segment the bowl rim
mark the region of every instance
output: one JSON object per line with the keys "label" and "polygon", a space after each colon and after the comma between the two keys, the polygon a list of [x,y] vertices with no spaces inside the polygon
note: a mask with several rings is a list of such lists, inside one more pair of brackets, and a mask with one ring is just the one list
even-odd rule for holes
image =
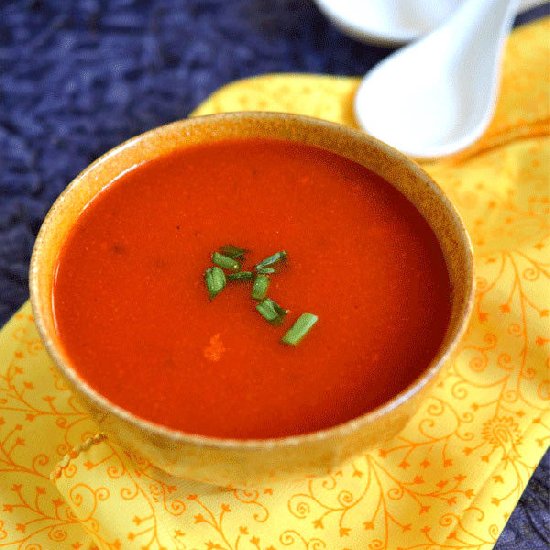
{"label": "bowl rim", "polygon": [[[394,148],[369,135],[347,126],[309,116],[278,112],[248,111],[194,116],[156,127],[125,141],[106,152],[85,168],[67,185],[54,202],[43,221],[33,247],[29,273],[30,299],[38,332],[49,354],[58,368],[78,393],[82,393],[99,409],[115,416],[154,437],[161,437],[176,445],[184,443],[204,447],[247,451],[296,446],[349,435],[385,416],[397,409],[415,395],[432,380],[452,354],[465,331],[473,306],[474,289],[473,252],[471,240],[460,215],[438,184],[415,162]],[[87,383],[64,357],[48,331],[43,316],[46,301],[52,297],[40,294],[41,259],[43,244],[51,230],[55,230],[57,211],[72,190],[81,184],[94,169],[127,148],[148,140],[162,133],[166,133],[208,120],[209,125],[216,121],[255,122],[259,120],[295,122],[319,128],[328,128],[349,139],[358,140],[375,147],[394,160],[405,164],[417,181],[421,180],[446,210],[446,218],[452,220],[467,262],[462,273],[466,279],[464,296],[460,303],[462,307],[453,331],[449,334],[449,324],[441,346],[432,360],[411,383],[398,393],[377,407],[347,421],[317,431],[280,437],[243,439],[209,436],[181,431],[145,419],[112,402]]]}

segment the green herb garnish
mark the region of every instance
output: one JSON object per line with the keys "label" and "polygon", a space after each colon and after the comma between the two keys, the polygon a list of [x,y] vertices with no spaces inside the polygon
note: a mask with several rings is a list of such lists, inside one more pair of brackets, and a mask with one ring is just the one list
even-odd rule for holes
{"label": "green herb garnish", "polygon": [[213,263],[222,268],[230,270],[237,271],[241,268],[241,263],[231,257],[223,255],[215,251],[212,255],[212,259]]}
{"label": "green herb garnish", "polygon": [[308,334],[310,330],[318,321],[318,316],[310,313],[303,313],[296,321],[283,337],[281,341],[285,344],[295,346]]}
{"label": "green herb garnish", "polygon": [[269,277],[263,274],[258,274],[255,279],[253,284],[252,293],[252,298],[255,300],[261,300],[265,299],[270,282]]}
{"label": "green herb garnish", "polygon": [[276,253],[264,259],[255,266],[255,269],[259,272],[264,272],[260,270],[270,269],[274,269],[271,266],[287,258],[287,254],[284,250]]}
{"label": "green herb garnish", "polygon": [[[274,325],[282,324],[288,312],[273,300],[267,297],[270,281],[269,275],[276,273],[276,264],[287,259],[287,252],[282,250],[264,259],[254,267],[255,272],[251,271],[241,271],[242,262],[248,250],[231,245],[224,245],[211,255],[212,261],[216,266],[206,269],[204,276],[210,299],[213,300],[225,287],[227,282],[240,281],[247,282],[253,280],[251,293],[252,299],[258,301],[256,309],[266,321]],[[311,313],[303,313],[281,339],[282,343],[292,346],[297,346],[318,321],[318,316]],[[227,275],[224,270],[231,271]]]}
{"label": "green herb garnish", "polygon": [[250,271],[240,271],[242,272],[232,273],[227,276],[227,280],[230,281],[237,281],[250,280],[254,278],[254,274]]}
{"label": "green herb garnish", "polygon": [[210,299],[212,300],[225,288],[226,284],[226,279],[225,274],[220,267],[213,267],[206,270],[204,276]]}
{"label": "green herb garnish", "polygon": [[244,258],[245,254],[250,251],[246,249],[242,248],[232,245],[227,245],[220,247],[219,252],[225,256],[235,259],[239,259]]}
{"label": "green herb garnish", "polygon": [[282,323],[288,311],[279,306],[276,302],[269,298],[267,298],[259,302],[256,306],[256,310],[263,316],[265,320],[274,325],[278,325]]}

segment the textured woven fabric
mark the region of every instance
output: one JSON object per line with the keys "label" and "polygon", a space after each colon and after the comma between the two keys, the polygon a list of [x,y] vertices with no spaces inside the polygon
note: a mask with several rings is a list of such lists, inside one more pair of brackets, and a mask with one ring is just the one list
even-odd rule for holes
{"label": "textured woven fabric", "polygon": [[[368,47],[348,39],[333,29],[308,0],[200,0],[174,1],[83,0],[72,2],[38,1],[2,2],[0,9],[0,325],[4,322],[27,297],[27,275],[32,243],[45,213],[64,186],[87,164],[114,145],[151,127],[186,116],[196,105],[219,86],[233,80],[266,72],[295,71],[351,75],[363,73],[390,52],[386,49]],[[550,457],[547,453],[497,545],[498,550],[546,548],[550,528],[549,497]],[[549,12],[548,5],[519,18],[524,21]]]}

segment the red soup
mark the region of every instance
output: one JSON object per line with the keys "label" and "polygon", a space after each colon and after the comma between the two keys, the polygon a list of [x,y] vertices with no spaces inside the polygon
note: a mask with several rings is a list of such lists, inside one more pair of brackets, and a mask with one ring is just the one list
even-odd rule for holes
{"label": "red soup", "polygon": [[[350,420],[378,406],[408,386],[431,361],[440,347],[450,318],[451,300],[450,282],[441,249],[432,230],[413,205],[385,181],[358,164],[321,149],[284,141],[249,139],[194,146],[139,165],[112,182],[83,211],[60,252],[53,294],[56,328],[67,355],[83,379],[112,402],[145,419],[189,433],[232,438],[265,438],[312,432]],[[270,324],[255,308],[250,281],[231,282],[210,301],[203,272],[212,265],[211,253],[227,243],[249,249],[241,270],[253,270],[256,263],[282,249],[288,254],[271,276],[267,295],[290,312],[279,326]],[[297,346],[284,345],[280,339],[304,311],[316,314],[319,320]]]}

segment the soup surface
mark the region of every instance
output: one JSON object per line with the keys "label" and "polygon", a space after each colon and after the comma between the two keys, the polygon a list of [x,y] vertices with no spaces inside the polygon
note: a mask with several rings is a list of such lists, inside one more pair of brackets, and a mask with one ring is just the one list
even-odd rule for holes
{"label": "soup surface", "polygon": [[[434,234],[414,206],[388,183],[356,163],[317,148],[273,140],[236,140],[184,149],[135,167],[114,181],[89,204],[70,233],[60,253],[53,293],[56,327],[70,361],[89,385],[118,405],[148,420],[190,433],[232,438],[267,438],[309,432],[339,424],[372,409],[405,388],[430,363],[441,343],[450,318],[450,284],[442,253]],[[289,257],[278,273],[272,275],[268,295],[290,311],[283,325],[273,327],[255,310],[250,283],[231,283],[210,302],[203,277],[211,253],[227,243],[250,249],[243,270],[279,250],[286,250]],[[302,312],[314,312],[320,319],[297,347],[283,345],[279,340]]]}

